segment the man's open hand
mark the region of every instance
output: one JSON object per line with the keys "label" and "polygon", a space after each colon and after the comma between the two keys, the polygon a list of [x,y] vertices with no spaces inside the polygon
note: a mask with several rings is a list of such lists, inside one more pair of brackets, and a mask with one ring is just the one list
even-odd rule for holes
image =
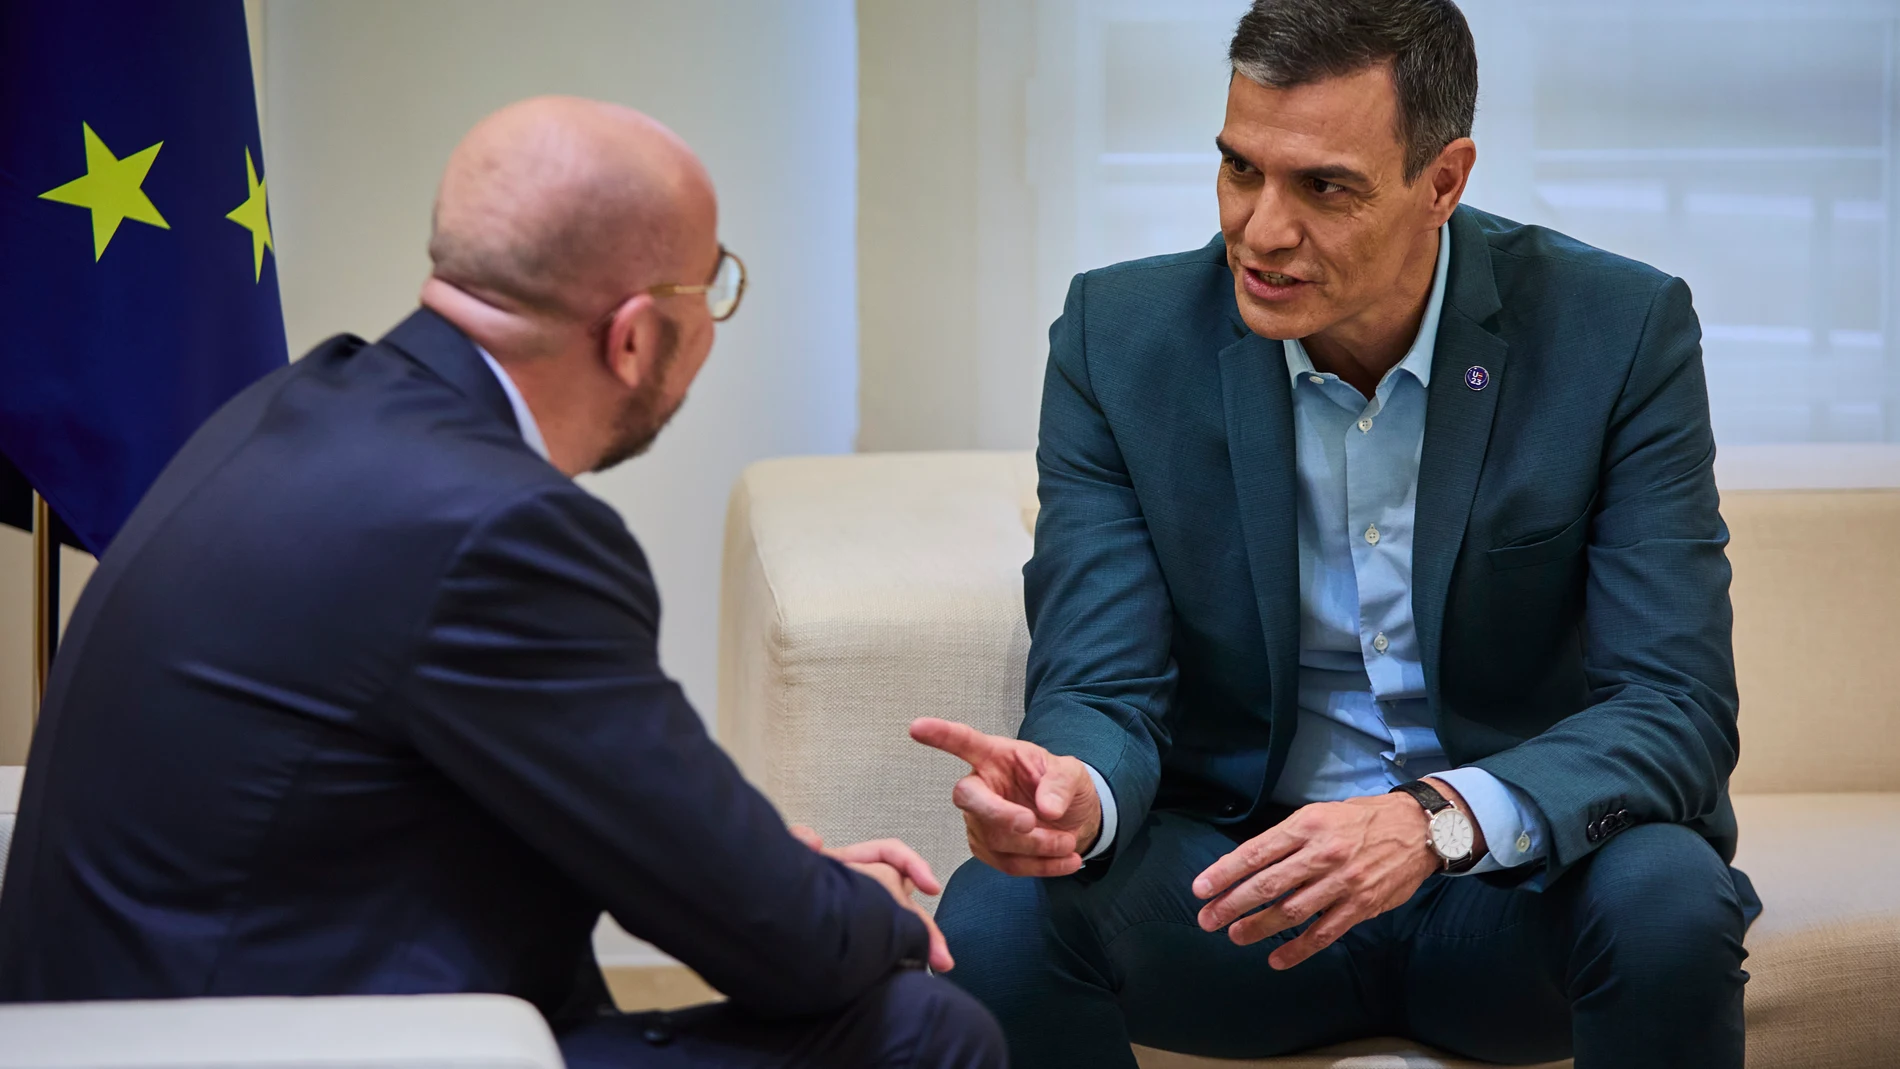
{"label": "man's open hand", "polygon": [[[1198,915],[1200,926],[1211,933],[1226,927],[1233,943],[1246,946],[1292,927],[1317,914],[1323,914],[1307,931],[1274,951],[1268,962],[1274,969],[1290,969],[1335,941],[1353,926],[1403,904],[1442,863],[1427,842],[1427,816],[1417,802],[1402,793],[1307,805],[1278,825],[1247,841],[1203,871],[1191,885],[1196,898],[1211,899]],[[1432,781],[1450,799],[1455,792]],[[1482,841],[1474,848],[1482,855]]]}
{"label": "man's open hand", "polygon": [[913,894],[918,891],[933,896],[942,893],[942,887],[926,861],[905,843],[896,839],[875,840],[838,848],[827,848],[819,835],[810,827],[795,825],[788,829],[792,835],[809,848],[843,863],[848,867],[877,881],[902,905],[916,914],[925,924],[930,939],[929,963],[933,972],[944,973],[954,968],[954,960],[947,947],[947,942],[931,916],[914,901]]}
{"label": "man's open hand", "polygon": [[913,721],[909,732],[914,740],[951,754],[969,763],[972,772],[957,783],[951,799],[964,815],[969,843],[974,856],[1007,875],[1053,877],[1075,873],[1082,865],[1081,853],[1092,847],[1101,827],[1101,807],[1091,778],[1080,759],[1054,755],[1036,744],[1016,739],[984,734],[966,725],[932,718]]}

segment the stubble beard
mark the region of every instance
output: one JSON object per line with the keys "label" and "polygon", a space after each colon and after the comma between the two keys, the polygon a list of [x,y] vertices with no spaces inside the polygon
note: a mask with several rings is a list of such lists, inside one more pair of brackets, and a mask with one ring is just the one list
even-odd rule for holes
{"label": "stubble beard", "polygon": [[679,350],[679,332],[676,324],[662,321],[662,351],[655,360],[650,373],[628,399],[615,422],[613,442],[603,458],[592,470],[597,474],[646,453],[664,428],[679,410],[684,398],[669,405],[665,398],[665,386]]}

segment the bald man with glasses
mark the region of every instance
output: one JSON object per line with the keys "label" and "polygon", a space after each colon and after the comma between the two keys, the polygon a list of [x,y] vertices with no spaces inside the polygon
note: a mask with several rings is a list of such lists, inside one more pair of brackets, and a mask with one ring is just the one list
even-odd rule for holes
{"label": "bald man with glasses", "polygon": [[[703,166],[669,130],[628,108],[547,97],[506,108],[477,126],[455,151],[439,190],[422,307],[375,345],[341,335],[237,397],[198,432],[158,480],[102,561],[76,611],[42,712],[0,909],[0,1001],[461,992],[509,993],[535,1004],[553,1025],[568,1065],[996,1067],[1005,1063],[999,1029],[975,1000],[924,970],[953,966],[941,935],[910,894],[942,890],[924,861],[895,839],[830,849],[804,829],[790,829],[731,764],[658,661],[659,602],[650,568],[619,516],[572,481],[642,453],[677,410],[746,287],[743,263],[718,243],[716,200]],[[602,912],[694,969],[729,1000],[672,1014],[616,1014],[591,949],[591,934]]]}

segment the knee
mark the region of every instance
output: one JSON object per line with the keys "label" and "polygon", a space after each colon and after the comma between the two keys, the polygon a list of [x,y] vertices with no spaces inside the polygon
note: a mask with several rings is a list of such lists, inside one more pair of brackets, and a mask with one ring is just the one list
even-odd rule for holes
{"label": "knee", "polygon": [[992,928],[999,923],[1034,924],[1046,915],[1047,909],[1038,880],[1008,876],[973,858],[963,863],[952,875],[945,888],[934,918],[947,937],[953,932],[969,934]]}
{"label": "knee", "polygon": [[1635,827],[1600,847],[1584,874],[1576,912],[1578,947],[1585,963],[1608,968],[1620,982],[1666,991],[1681,989],[1680,985],[1746,979],[1740,971],[1744,925],[1742,903],[1728,868],[1705,840],[1681,825],[1654,824]]}
{"label": "knee", "polygon": [[1079,910],[1065,881],[1006,876],[974,858],[961,866],[949,881],[935,917],[958,964],[951,976],[963,985],[1001,983],[1042,957],[1053,939],[1060,940],[1077,925]]}
{"label": "knee", "polygon": [[919,972],[897,974],[891,982],[890,996],[895,1004],[903,1007],[904,1017],[922,1023],[912,1064],[920,1069],[1000,1069],[1007,1064],[1007,1043],[994,1017],[972,996],[940,978]]}
{"label": "knee", "polygon": [[985,962],[1012,947],[1034,946],[1051,926],[1062,909],[1060,892],[1052,893],[1056,882],[1000,873],[972,857],[952,875],[937,910],[937,921],[962,973],[966,957]]}

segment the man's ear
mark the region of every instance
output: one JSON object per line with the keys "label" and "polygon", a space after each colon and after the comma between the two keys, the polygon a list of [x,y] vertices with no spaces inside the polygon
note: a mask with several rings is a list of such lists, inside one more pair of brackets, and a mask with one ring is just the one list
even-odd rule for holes
{"label": "man's ear", "polygon": [[606,369],[630,390],[639,386],[650,372],[661,348],[662,330],[659,311],[653,298],[646,294],[638,294],[625,301],[610,317],[605,334],[603,361]]}
{"label": "man's ear", "polygon": [[1436,159],[1427,167],[1426,176],[1431,183],[1432,207],[1441,224],[1449,218],[1460,202],[1475,164],[1476,154],[1476,143],[1468,137],[1455,139],[1444,147]]}

